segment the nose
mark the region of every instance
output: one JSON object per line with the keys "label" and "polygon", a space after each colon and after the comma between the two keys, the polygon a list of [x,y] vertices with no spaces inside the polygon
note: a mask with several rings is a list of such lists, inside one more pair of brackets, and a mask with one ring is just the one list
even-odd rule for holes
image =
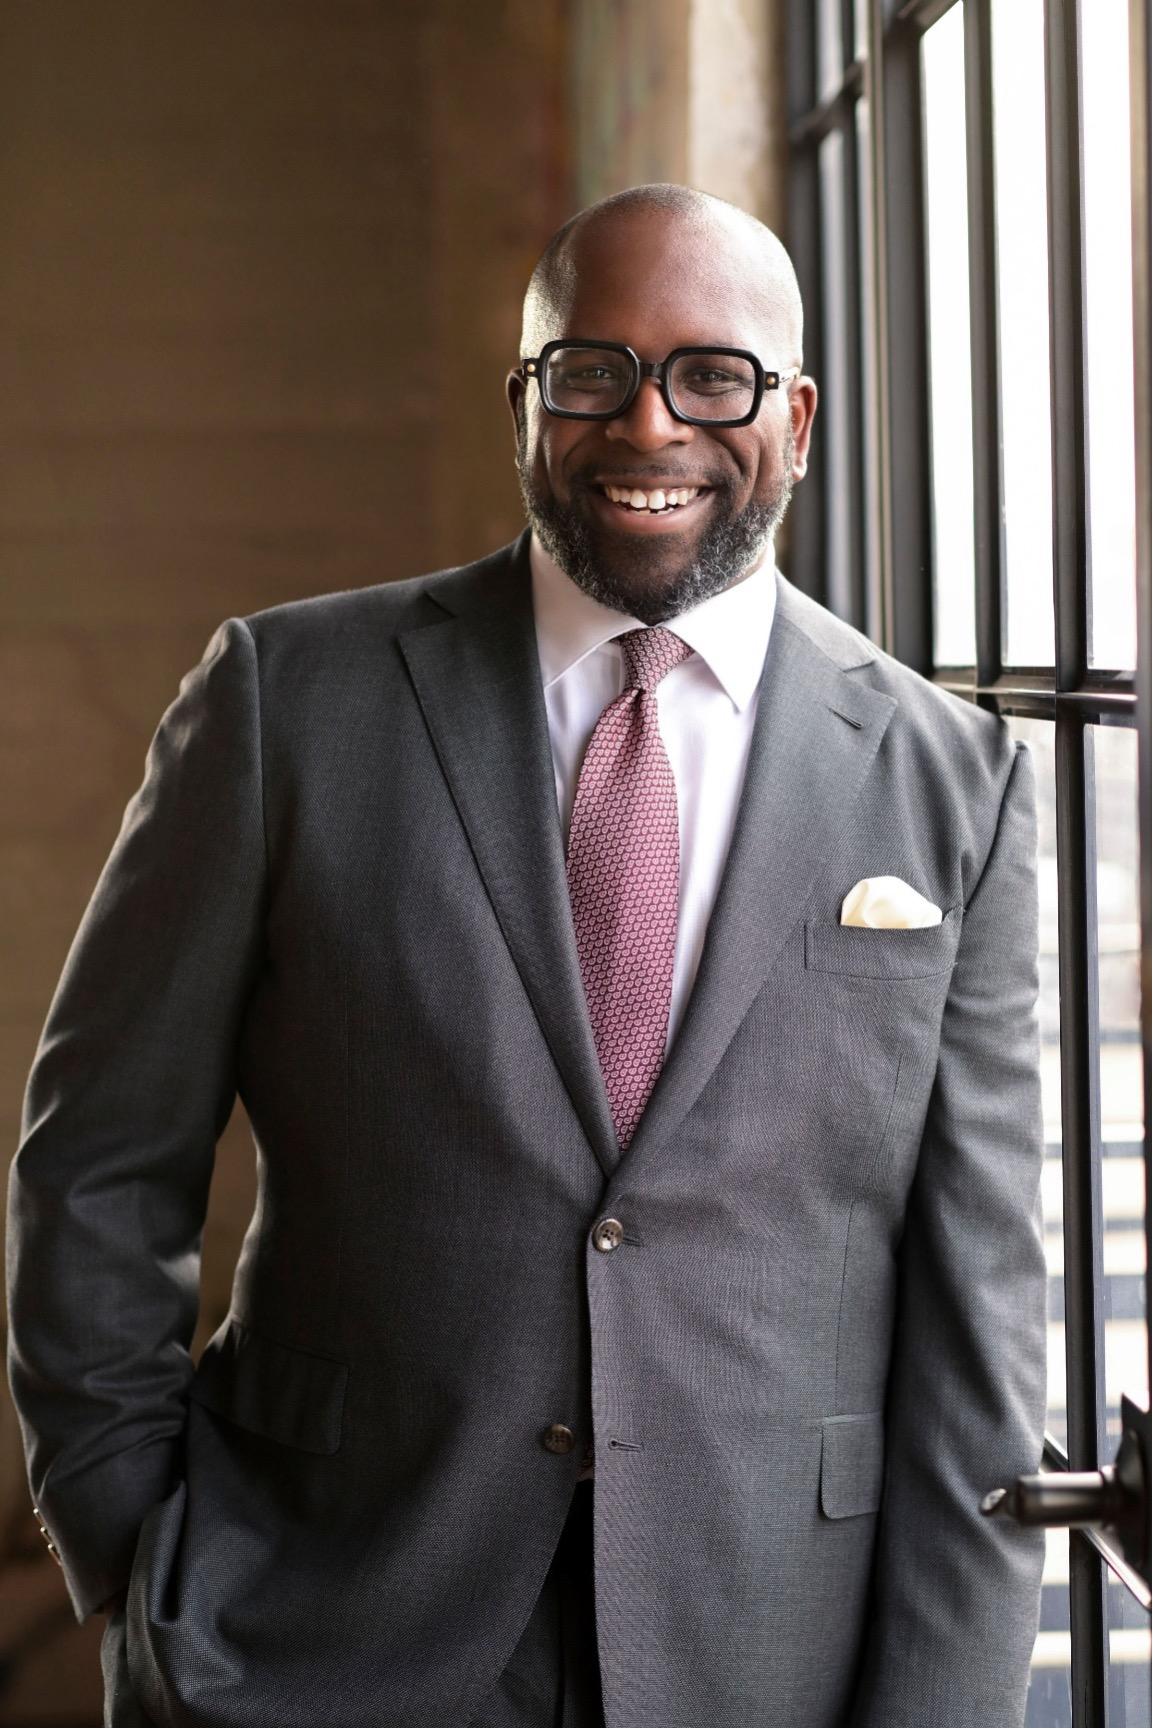
{"label": "nose", "polygon": [[639,451],[654,451],[667,445],[690,443],[696,431],[692,425],[677,420],[667,408],[658,379],[643,379],[632,402],[620,415],[605,423],[605,435],[609,440],[627,443]]}

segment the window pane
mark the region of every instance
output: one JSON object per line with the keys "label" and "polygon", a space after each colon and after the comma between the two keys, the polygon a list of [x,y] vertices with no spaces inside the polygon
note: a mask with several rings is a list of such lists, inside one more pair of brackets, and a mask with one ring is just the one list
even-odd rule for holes
{"label": "window pane", "polygon": [[[1009,716],[1010,732],[1030,745],[1035,772],[1038,830],[1039,935],[1039,1008],[1044,1135],[1044,1157],[1042,1183],[1045,1251],[1048,1271],[1048,1387],[1047,1430],[1064,1449],[1067,1443],[1066,1400],[1061,1094],[1060,1089],[1060,1028],[1054,724],[1046,720]],[[1072,1725],[1069,1583],[1069,1534],[1064,1530],[1048,1530],[1039,1629],[1034,1650],[1025,1724],[1030,1727],[1066,1727]]]}
{"label": "window pane", "polygon": [[998,338],[1000,366],[1001,453],[1006,585],[1002,655],[1007,665],[1054,664],[1050,386],[1043,11],[1042,0],[997,0],[992,13]]}
{"label": "window pane", "polygon": [[1109,1642],[1108,1695],[1106,1722],[1108,1726],[1147,1728],[1151,1726],[1151,1631],[1150,1616],[1109,1568],[1106,1575],[1106,1601]]}
{"label": "window pane", "polygon": [[842,28],[842,0],[819,0],[817,11],[818,39],[818,101],[825,101],[837,92],[842,82],[844,67]]}
{"label": "window pane", "polygon": [[827,470],[825,490],[827,605],[844,618],[852,617],[849,498],[848,349],[846,322],[847,265],[844,190],[844,137],[840,126],[824,137],[819,148],[822,247],[823,369],[825,448]]}
{"label": "window pane", "polygon": [[[1143,1407],[1149,1403],[1149,1362],[1144,1310],[1146,1251],[1144,1224],[1143,1102],[1140,1015],[1140,925],[1138,819],[1138,738],[1135,729],[1099,726],[1093,729],[1100,1063],[1105,1348],[1104,1387],[1107,1432],[1102,1460],[1114,1460],[1121,1436],[1120,1397],[1124,1392]],[[1108,1725],[1150,1726],[1150,1622],[1128,1591],[1108,1572],[1109,1683]]]}
{"label": "window pane", "polygon": [[931,448],[934,659],[938,666],[975,664],[974,548],[970,340],[962,5],[955,5],[922,38],[923,112],[926,189]]}
{"label": "window pane", "polygon": [[1024,1723],[1026,1727],[1071,1727],[1073,1723],[1069,1585],[1069,1559],[1070,1537],[1067,1530],[1047,1529],[1039,1629],[1032,1655],[1028,1698]]}
{"label": "window pane", "polygon": [[1100,667],[1134,667],[1136,658],[1134,435],[1128,0],[1086,0],[1080,9],[1083,98],[1084,204],[1089,516],[1089,550],[1091,577],[1091,660]]}
{"label": "window pane", "polygon": [[1107,1459],[1113,1459],[1120,1438],[1119,1405],[1121,1391],[1144,1406],[1149,1395],[1143,1289],[1145,1275],[1142,1057],[1140,1019],[1140,940],[1138,814],[1138,737],[1135,729],[1097,726],[1093,731],[1095,796],[1098,963],[1106,1349]]}

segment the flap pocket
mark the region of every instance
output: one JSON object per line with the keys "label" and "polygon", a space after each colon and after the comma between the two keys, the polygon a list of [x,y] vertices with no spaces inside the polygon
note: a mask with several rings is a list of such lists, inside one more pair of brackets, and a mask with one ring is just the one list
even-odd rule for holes
{"label": "flap pocket", "polygon": [[917,928],[867,928],[807,920],[805,927],[805,967],[810,970],[868,978],[924,978],[946,971],[952,968],[960,936],[963,907],[961,903],[945,911],[939,925]]}
{"label": "flap pocket", "polygon": [[230,1317],[206,1346],[189,1389],[191,1399],[249,1431],[308,1452],[331,1455],[339,1448],[348,1368],[343,1362],[279,1344]]}
{"label": "flap pocket", "polygon": [[884,1415],[880,1412],[832,1416],[822,1420],[821,1467],[821,1507],[828,1517],[838,1518],[874,1512],[881,1504],[885,1461],[885,1438]]}

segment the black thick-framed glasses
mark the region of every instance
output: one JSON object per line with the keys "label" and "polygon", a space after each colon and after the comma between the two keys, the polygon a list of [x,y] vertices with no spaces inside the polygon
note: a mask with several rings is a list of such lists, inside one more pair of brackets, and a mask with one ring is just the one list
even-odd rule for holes
{"label": "black thick-framed glasses", "polygon": [[783,372],[766,369],[756,355],[747,350],[723,346],[693,346],[676,348],[661,362],[643,362],[627,344],[570,337],[547,342],[537,357],[523,358],[516,372],[525,381],[536,377],[543,405],[552,416],[609,421],[629,409],[644,378],[657,379],[669,412],[677,420],[696,425],[735,427],[751,423],[759,413],[765,389],[774,389],[798,376],[797,371]]}

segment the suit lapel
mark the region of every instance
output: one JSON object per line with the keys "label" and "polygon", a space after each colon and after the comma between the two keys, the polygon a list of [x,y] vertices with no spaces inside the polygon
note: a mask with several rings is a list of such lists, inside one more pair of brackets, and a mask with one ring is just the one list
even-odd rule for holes
{"label": "suit lapel", "polygon": [[874,659],[867,640],[858,638],[778,574],[776,612],[761,680],[747,770],[730,849],[685,1017],[625,1160],[635,1165],[663,1146],[705,1086],[801,914],[812,880],[841,837],[896,703],[847,671]]}
{"label": "suit lapel", "polygon": [[[587,1138],[608,1177],[621,1160],[590,1027],[574,938],[533,614],[528,530],[510,547],[446,580],[424,598],[431,622],[400,633],[399,643],[442,768],[514,962]],[[896,704],[852,675],[874,658],[870,647],[778,574],[776,612],[759,688],[757,715],[732,842],[683,1023],[625,1160],[635,1165],[663,1146],[701,1093],[801,914],[813,878],[843,832]]]}
{"label": "suit lapel", "polygon": [[563,845],[533,618],[528,529],[513,546],[439,584],[426,603],[442,611],[432,623],[400,633],[399,643],[441,765],[504,936],[545,1037],[590,1144],[608,1175],[619,1156],[581,982],[566,881]]}

